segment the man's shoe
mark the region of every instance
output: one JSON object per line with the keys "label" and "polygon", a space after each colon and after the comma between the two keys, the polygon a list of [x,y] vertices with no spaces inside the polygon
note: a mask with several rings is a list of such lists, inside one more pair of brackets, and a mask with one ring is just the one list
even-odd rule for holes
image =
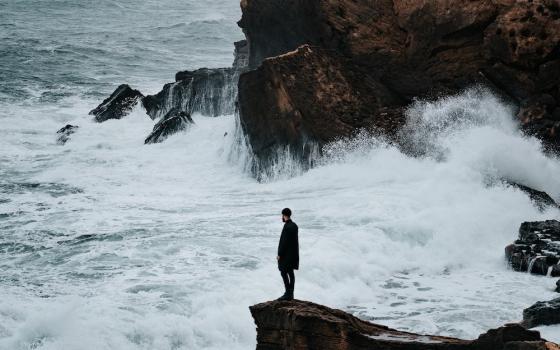
{"label": "man's shoe", "polygon": [[288,297],[288,292],[285,293],[280,297],[276,299],[278,301],[289,300]]}

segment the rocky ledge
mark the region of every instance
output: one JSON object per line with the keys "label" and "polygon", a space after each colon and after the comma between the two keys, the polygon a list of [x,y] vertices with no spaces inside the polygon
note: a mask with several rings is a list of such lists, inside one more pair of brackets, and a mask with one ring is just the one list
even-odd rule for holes
{"label": "rocky ledge", "polygon": [[517,271],[523,271],[538,274],[556,277],[560,276],[560,222],[556,220],[545,220],[547,221],[529,222],[522,223],[519,229],[519,238],[512,244],[508,245],[505,249],[505,254],[508,261],[512,268]]}
{"label": "rocky ledge", "polygon": [[389,350],[393,349],[406,350],[441,349],[482,350],[519,349],[560,350],[557,344],[542,339],[538,331],[528,330],[518,324],[508,324],[502,327],[490,330],[474,340],[464,340],[447,337],[415,334],[396,330],[361,320],[345,312],[305,301],[293,300],[295,301],[273,301],[259,304],[249,307],[257,327],[257,350],[291,350],[304,349],[337,350],[341,349],[350,350],[380,349]]}

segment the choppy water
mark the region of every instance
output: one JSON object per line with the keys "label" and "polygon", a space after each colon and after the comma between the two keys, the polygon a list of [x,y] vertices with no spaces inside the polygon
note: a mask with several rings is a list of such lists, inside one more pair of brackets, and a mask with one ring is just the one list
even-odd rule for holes
{"label": "choppy water", "polygon": [[[344,309],[400,329],[472,338],[488,328],[521,319],[521,310],[538,300],[552,299],[554,279],[508,271],[503,258],[503,247],[515,239],[520,221],[559,218],[557,209],[540,213],[522,192],[495,182],[502,176],[541,189],[560,200],[559,160],[543,155],[536,140],[519,135],[508,108],[488,94],[472,91],[433,103],[417,103],[410,111],[409,141],[427,157],[414,159],[367,135],[331,146],[320,167],[290,178],[291,164],[280,170],[277,180],[259,184],[243,170],[246,156],[236,145],[234,115],[212,119],[194,115],[196,126],[157,145],[142,145],[153,124],[140,108],[123,120],[94,124],[86,113],[122,81],[152,93],[181,69],[232,64],[232,42],[243,37],[235,24],[240,15],[237,1],[8,1],[0,2],[0,130],[0,349],[254,349],[255,331],[247,306],[279,296],[283,287],[275,265],[275,251],[281,224],[278,210],[289,205],[300,228],[301,269],[297,274],[296,297]],[[64,147],[55,143],[55,131],[67,122],[81,126]],[[557,327],[542,328],[548,338],[560,340]]]}

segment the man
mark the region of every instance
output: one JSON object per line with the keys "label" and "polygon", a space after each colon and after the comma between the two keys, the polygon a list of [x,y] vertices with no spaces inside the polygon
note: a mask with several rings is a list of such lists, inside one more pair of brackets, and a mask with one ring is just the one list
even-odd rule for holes
{"label": "man", "polygon": [[288,207],[282,210],[282,220],[284,224],[279,243],[277,257],[278,265],[285,287],[285,294],[277,300],[293,300],[294,296],[294,289],[295,283],[294,268],[296,271],[299,267],[299,256],[298,233],[298,227],[291,219],[291,211]]}

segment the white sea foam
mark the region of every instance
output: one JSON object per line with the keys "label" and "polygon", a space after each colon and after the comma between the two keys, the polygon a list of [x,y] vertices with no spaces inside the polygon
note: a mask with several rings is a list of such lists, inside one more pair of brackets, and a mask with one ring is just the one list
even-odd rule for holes
{"label": "white sea foam", "polygon": [[[0,211],[11,215],[2,219],[4,242],[16,242],[28,248],[12,248],[1,256],[0,349],[106,349],[246,349],[255,346],[254,325],[247,306],[276,297],[283,291],[273,258],[281,225],[278,210],[289,205],[300,228],[301,270],[297,272],[296,297],[350,310],[361,317],[409,331],[473,338],[485,329],[521,319],[522,308],[554,296],[551,279],[509,271],[503,259],[503,247],[514,240],[521,221],[558,218],[558,210],[538,211],[522,191],[498,184],[489,187],[488,178],[508,178],[534,186],[559,199],[559,161],[542,153],[538,142],[517,132],[506,108],[490,96],[466,94],[438,102],[441,109],[473,103],[472,99],[483,99],[471,113],[484,112],[487,104],[502,117],[499,124],[482,118],[475,124],[461,124],[430,142],[445,153],[445,157],[410,157],[381,141],[367,137],[333,145],[321,165],[298,176],[265,183],[257,183],[242,166],[247,156],[237,142],[234,116],[211,118],[193,116],[196,126],[157,145],[142,145],[153,124],[140,108],[124,119],[95,124],[85,115],[87,108],[74,99],[51,115],[46,107],[27,107],[27,116],[4,116],[6,135],[0,139],[4,174],[9,174],[13,182],[41,184],[6,196]],[[67,121],[81,126],[65,146],[56,145],[54,131]],[[432,104],[419,104],[414,108],[420,121],[435,111]]]}

